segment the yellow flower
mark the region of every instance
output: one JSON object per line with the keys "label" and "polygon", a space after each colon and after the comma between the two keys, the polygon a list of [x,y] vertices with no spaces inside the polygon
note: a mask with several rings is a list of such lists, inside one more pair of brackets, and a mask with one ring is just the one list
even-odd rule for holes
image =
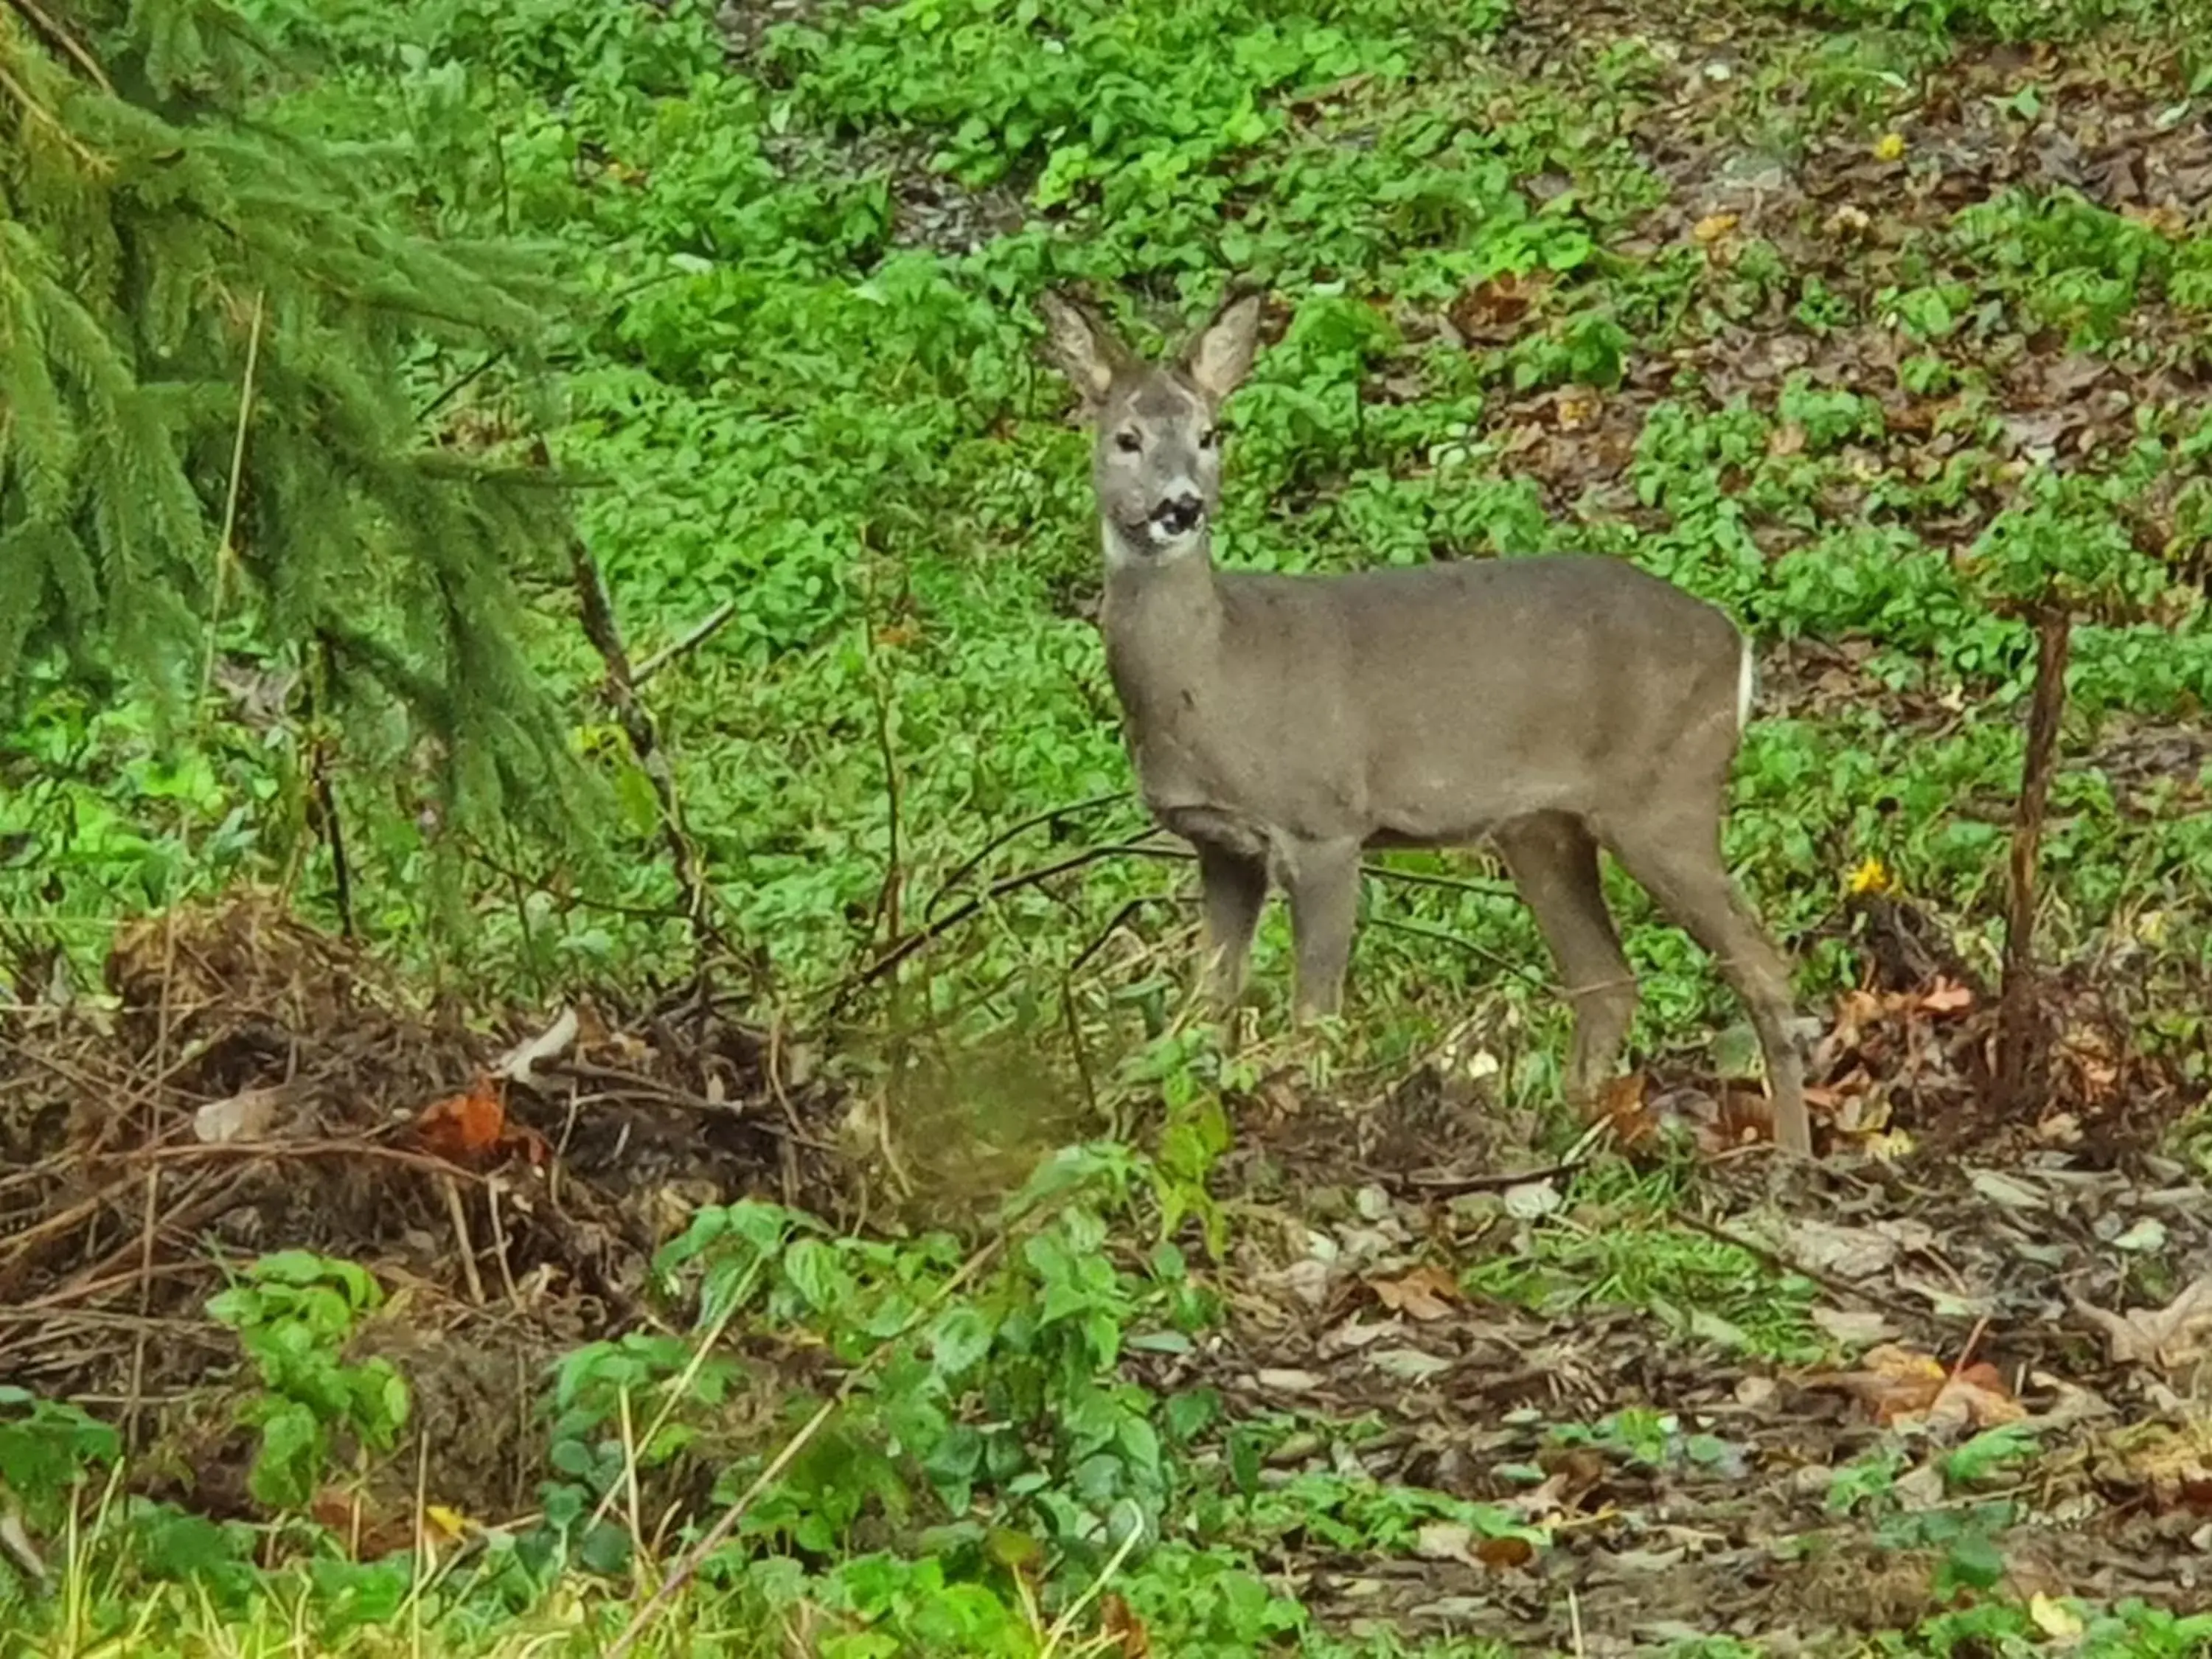
{"label": "yellow flower", "polygon": [[1873,152],[1876,159],[1887,162],[1898,161],[1906,150],[1906,141],[1900,133],[1890,131],[1883,134],[1874,144]]}
{"label": "yellow flower", "polygon": [[1893,890],[1895,884],[1893,878],[1882,860],[1877,856],[1869,855],[1850,872],[1847,879],[1848,891],[1854,895],[1886,892]]}

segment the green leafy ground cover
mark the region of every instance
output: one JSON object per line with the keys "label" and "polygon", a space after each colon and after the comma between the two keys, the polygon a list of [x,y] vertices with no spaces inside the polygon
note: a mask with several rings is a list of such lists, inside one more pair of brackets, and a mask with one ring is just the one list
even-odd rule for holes
{"label": "green leafy ground cover", "polygon": [[[2062,1331],[2064,1276],[2105,1310],[2166,1307],[2206,1269],[2188,1206],[2153,1201],[2203,1174],[2186,1123],[2153,1172],[2072,1185],[1942,1165],[1776,1190],[1681,1167],[1582,1172],[1440,1196],[1349,1177],[1344,1148],[1418,1168],[1473,1142],[1498,1164],[1557,1152],[1576,1133],[1551,1112],[1565,1032],[1522,909],[1471,860],[1396,856],[1369,886],[1353,1024],[1332,1095],[1303,1097],[1273,1048],[1286,939],[1263,935],[1257,1051],[1227,1060],[1181,1018],[1183,868],[1130,853],[1013,879],[1139,833],[1089,608],[1096,602],[1082,443],[1036,356],[1029,306],[1051,281],[1084,280],[1140,328],[1178,328],[1235,271],[1263,278],[1276,337],[1233,410],[1226,556],[1243,565],[1330,568],[1574,548],[1630,557],[1726,605],[1756,633],[1765,690],[1740,770],[1729,851],[1833,1032],[1869,951],[1844,890],[1876,859],[1967,969],[1988,977],[2033,643],[2020,604],[2056,589],[2081,617],[2047,832],[2045,955],[2116,1008],[2144,1070],[2092,1045],[2069,1074],[2085,1110],[2155,1075],[2160,1127],[2204,1079],[2212,37],[2167,8],[1101,3],[260,9],[338,66],[273,96],[266,117],[359,147],[428,222],[537,243],[592,298],[545,341],[566,415],[550,446],[641,660],[730,616],[649,680],[715,920],[754,972],[761,997],[890,1124],[888,1161],[939,1201],[905,1236],[843,1234],[795,1210],[707,1208],[669,1253],[658,1325],[573,1330],[512,1512],[434,1469],[435,1570],[312,1540],[309,1515],[405,1540],[417,1480],[362,1485],[362,1512],[326,1498],[431,1420],[438,1369],[350,1350],[384,1291],[312,1258],[274,1257],[208,1310],[246,1364],[252,1528],[118,1491],[101,1501],[112,1431],[47,1398],[0,1396],[0,1468],[50,1588],[18,1560],[0,1644],[30,1652],[596,1651],[678,1553],[660,1517],[729,1501],[796,1431],[836,1369],[866,1363],[842,1410],[746,1514],[743,1557],[711,1567],[647,1638],[649,1651],[1311,1654],[1767,1650],[1786,1633],[1847,1651],[2185,1653],[2199,1650],[2203,1417]],[[301,902],[334,917],[328,848],[301,835],[303,759],[321,733],[270,691],[256,617],[232,623],[221,704],[180,750],[131,703],[54,691],[0,741],[9,924],[98,961],[114,918],[301,865]],[[549,999],[673,974],[694,945],[643,776],[587,694],[564,557],[525,573],[534,659],[577,709],[577,750],[611,786],[617,858],[586,867],[520,831],[458,845],[421,811],[419,779],[382,763],[342,772],[354,916],[366,939],[425,981]],[[1709,1103],[1737,1014],[1687,943],[1618,888],[1655,1076]],[[423,348],[419,379],[440,442],[496,454],[532,429],[505,362]],[[1931,1429],[1864,1348],[1885,1334],[1965,1364],[1987,1319],[2002,1374]],[[1929,1133],[1957,1059],[1906,1009],[1899,1048],[1862,1057],[1893,1123]],[[948,1289],[1025,1149],[1134,1125],[1046,1169],[1000,1254]],[[1893,1328],[1779,1261],[1876,1286]],[[1836,1064],[1832,1112],[1869,1098]]]}

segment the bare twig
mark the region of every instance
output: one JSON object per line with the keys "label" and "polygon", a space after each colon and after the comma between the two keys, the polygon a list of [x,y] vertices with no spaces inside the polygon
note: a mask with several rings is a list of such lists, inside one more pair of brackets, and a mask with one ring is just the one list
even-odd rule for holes
{"label": "bare twig", "polygon": [[416,412],[416,422],[426,421],[461,392],[503,360],[511,349],[508,345],[501,345],[493,349],[474,366],[450,380]]}
{"label": "bare twig", "polygon": [[1687,1208],[1676,1210],[1674,1219],[1698,1232],[1748,1254],[1778,1271],[1807,1279],[1833,1292],[1915,1323],[1954,1317],[1933,1308],[1920,1308],[1869,1285],[1838,1276],[1792,1259],[1778,1250],[1740,1235],[1732,1230],[1706,1220]]}
{"label": "bare twig", "polygon": [[4,67],[0,67],[0,92],[3,92],[33,118],[49,128],[65,147],[73,152],[88,173],[103,171],[108,164],[76,137],[52,112],[37,100]]}
{"label": "bare twig", "polygon": [[1070,803],[1056,805],[1024,817],[998,831],[944,879],[924,908],[924,921],[933,918],[941,902],[971,875],[993,852],[1034,827],[1056,823],[1068,817],[1130,799],[1130,792],[1123,788]]}
{"label": "bare twig", "polygon": [[864,616],[862,622],[862,647],[867,664],[878,750],[884,774],[887,861],[875,908],[875,919],[884,926],[887,939],[896,940],[903,931],[902,895],[906,876],[903,860],[902,785],[890,724],[890,694],[875,653],[872,623]]}
{"label": "bare twig", "polygon": [[886,975],[911,957],[977,914],[991,902],[1007,895],[1114,857],[1126,855],[1179,857],[1174,849],[1152,844],[1148,837],[1093,847],[1048,864],[1003,878],[913,933],[895,940],[871,962],[846,978],[835,990],[830,1006],[833,1014],[851,994]]}
{"label": "bare twig", "polygon": [[481,1182],[485,1177],[438,1157],[362,1139],[332,1138],[310,1140],[272,1140],[174,1144],[108,1155],[109,1159],[125,1163],[220,1161],[248,1158],[337,1158],[384,1161],[468,1182]]}
{"label": "bare twig", "polygon": [[731,621],[737,613],[737,602],[733,599],[724,602],[677,641],[653,654],[635,667],[631,679],[633,689],[641,688],[663,668],[699,647]]}
{"label": "bare twig", "polygon": [[2029,713],[2022,782],[2010,848],[2009,885],[2000,996],[1995,1097],[1999,1110],[2012,1115],[2029,1109],[2046,1064],[2033,942],[2039,846],[2053,771],[2070,641],[2071,616],[2063,605],[2047,601],[2037,613],[2038,657]]}
{"label": "bare twig", "polygon": [[1380,915],[1370,917],[1368,926],[1451,945],[1498,972],[1516,976],[1540,989],[1547,983],[1537,970],[1444,929],[1427,924]]}
{"label": "bare twig", "polygon": [[659,744],[655,726],[635,691],[634,678],[610,594],[597,562],[580,537],[570,538],[572,574],[580,604],[583,629],[606,666],[605,690],[622,724],[635,757],[647,780],[659,806],[665,841],[686,900],[686,917],[701,947],[727,945],[719,936],[708,912],[709,896],[685,831],[672,770]]}
{"label": "bare twig", "polygon": [[487,1296],[476,1260],[476,1251],[468,1226],[465,1206],[458,1183],[449,1173],[441,1177],[441,1183],[471,1303],[479,1308],[487,1304]]}
{"label": "bare twig", "polygon": [[216,549],[200,697],[205,699],[211,686],[228,568],[235,558],[234,539],[250,420],[255,392],[265,309],[265,292],[256,291],[252,315],[220,534]]}

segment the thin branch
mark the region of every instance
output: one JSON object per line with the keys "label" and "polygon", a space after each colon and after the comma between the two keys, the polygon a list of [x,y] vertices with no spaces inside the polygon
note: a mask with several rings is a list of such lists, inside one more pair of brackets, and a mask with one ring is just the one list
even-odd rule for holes
{"label": "thin branch", "polygon": [[[313,817],[329,848],[331,859],[335,901],[339,913],[342,937],[351,941],[356,934],[352,886],[351,863],[331,774],[329,747],[319,732],[310,737],[310,775]],[[326,636],[319,644],[325,684],[333,677],[332,648]],[[312,675],[307,684],[309,720],[313,724],[317,707]]]}
{"label": "thin branch", "polygon": [[250,418],[256,385],[265,307],[265,290],[257,290],[252,317],[221,530],[216,550],[206,645],[199,696],[204,701],[210,689],[221,623],[227,574],[234,559],[234,538]]}
{"label": "thin branch", "polygon": [[76,138],[52,112],[41,104],[5,68],[0,68],[0,88],[26,112],[27,115],[47,125],[67,148],[74,152],[88,171],[100,172],[107,165],[101,157]]}
{"label": "thin branch", "polygon": [[1130,791],[1122,788],[1071,803],[1054,805],[1023,817],[996,833],[943,880],[923,908],[924,921],[933,917],[942,902],[972,874],[993,852],[1031,829],[1130,799]]}
{"label": "thin branch", "polygon": [[[665,840],[686,901],[686,917],[702,951],[710,945],[730,950],[709,916],[709,895],[684,830],[672,772],[659,744],[655,725],[635,691],[635,679],[611,595],[598,562],[581,538],[572,534],[568,542],[572,578],[579,599],[582,629],[601,657],[606,671],[605,688],[622,724],[635,760],[647,778],[658,802]],[[541,468],[550,467],[550,454],[542,436],[532,442],[532,460]]]}
{"label": "thin branch", "polygon": [[570,538],[571,569],[580,604],[584,631],[600,654],[606,668],[605,690],[622,724],[636,761],[646,775],[659,806],[665,840],[685,897],[687,918],[702,945],[716,940],[708,910],[708,894],[685,834],[672,774],[659,745],[654,724],[635,693],[627,655],[606,586],[596,561],[580,538]]}
{"label": "thin branch", "polygon": [[500,345],[490,351],[473,367],[451,380],[416,412],[416,419],[419,422],[427,420],[443,408],[463,391],[503,360],[512,349],[507,345]]}
{"label": "thin branch", "polygon": [[834,988],[830,1009],[833,1015],[853,994],[887,975],[908,958],[966,921],[997,899],[1110,858],[1124,855],[1188,858],[1189,854],[1134,840],[1089,848],[1063,859],[1001,878],[949,911],[894,942],[864,967],[855,971]]}
{"label": "thin branch", "polygon": [[872,621],[864,616],[862,622],[862,647],[867,666],[877,744],[884,775],[887,861],[875,908],[876,919],[884,925],[887,938],[897,939],[903,927],[902,896],[905,884],[902,781],[891,731],[890,716],[891,696],[875,650]]}
{"label": "thin branch", "polygon": [[2000,996],[1996,1086],[1997,1109],[2009,1115],[2028,1110],[2046,1063],[2033,942],[2040,840],[2056,759],[2057,730],[2063,705],[2065,672],[2070,647],[2070,615],[2063,606],[2047,601],[2037,615],[2038,658],[2029,712],[2022,782],[2010,848],[2009,884]]}
{"label": "thin branch", "polygon": [[1500,973],[1512,975],[1539,988],[1547,988],[1547,981],[1534,970],[1449,931],[1427,924],[1377,915],[1368,918],[1364,925],[1454,946]]}
{"label": "thin branch", "polygon": [[734,617],[738,608],[736,599],[726,601],[678,640],[650,656],[635,668],[632,676],[633,688],[641,687],[672,662],[696,649]]}
{"label": "thin branch", "polygon": [[1509,880],[1455,877],[1427,872],[1407,870],[1367,861],[1361,866],[1364,873],[1402,884],[1462,892],[1485,897],[1519,897],[1518,889]]}

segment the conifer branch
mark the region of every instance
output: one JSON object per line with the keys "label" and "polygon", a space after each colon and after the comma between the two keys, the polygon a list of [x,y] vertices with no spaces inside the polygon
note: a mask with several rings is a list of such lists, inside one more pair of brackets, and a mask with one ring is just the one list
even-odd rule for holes
{"label": "conifer branch", "polygon": [[0,66],[0,92],[5,92],[29,117],[49,127],[66,148],[74,153],[88,170],[99,170],[102,165],[100,158],[71,133],[55,113],[40,103],[4,66]]}
{"label": "conifer branch", "polygon": [[70,58],[104,94],[112,97],[116,89],[91,52],[55,20],[50,17],[32,0],[6,0],[9,7],[52,49]]}

